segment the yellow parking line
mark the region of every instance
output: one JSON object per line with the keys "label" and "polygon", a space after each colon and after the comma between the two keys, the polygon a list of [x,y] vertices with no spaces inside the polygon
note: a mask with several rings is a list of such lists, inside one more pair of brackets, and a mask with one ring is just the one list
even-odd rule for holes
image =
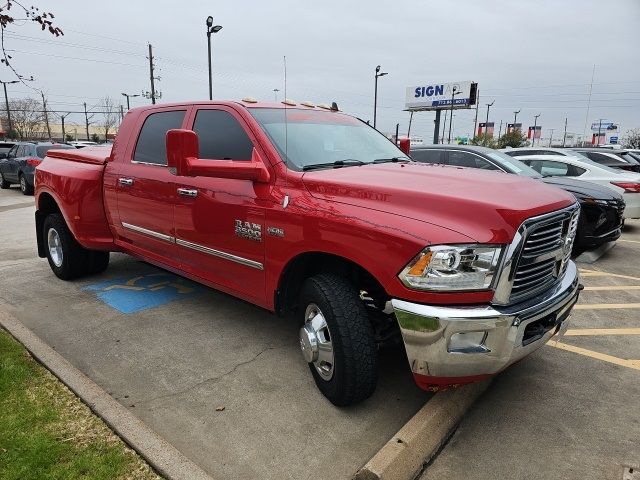
{"label": "yellow parking line", "polygon": [[588,286],[583,289],[586,291],[602,291],[623,290],[640,290],[640,285],[628,286],[620,286],[614,285],[616,286]]}
{"label": "yellow parking line", "polygon": [[633,243],[640,243],[640,241],[635,240],[619,239],[617,240],[619,241]]}
{"label": "yellow parking line", "polygon": [[580,336],[603,335],[640,335],[640,328],[612,328],[608,329],[570,329],[565,332],[564,336]]}
{"label": "yellow parking line", "polygon": [[581,304],[574,306],[574,310],[585,310],[614,309],[633,309],[640,308],[640,303],[625,303],[623,304]]}
{"label": "yellow parking line", "polygon": [[622,366],[640,371],[640,362],[632,360],[628,360],[589,350],[559,342],[553,342],[553,341],[548,344],[556,348],[567,351],[587,356],[596,359],[621,366]]}

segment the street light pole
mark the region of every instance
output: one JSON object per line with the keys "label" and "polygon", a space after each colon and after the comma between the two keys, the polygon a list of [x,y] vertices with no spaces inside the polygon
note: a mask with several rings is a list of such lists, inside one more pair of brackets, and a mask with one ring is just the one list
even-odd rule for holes
{"label": "street light pole", "polygon": [[568,118],[565,118],[564,133],[563,138],[562,147],[565,147],[566,142],[567,130],[567,126]]}
{"label": "street light pole", "polygon": [[485,135],[487,135],[488,130],[488,126],[489,112],[490,108],[495,102],[495,100],[490,103],[491,104],[486,104],[487,108],[486,118],[485,125]]}
{"label": "street light pole", "polygon": [[516,130],[517,116],[521,111],[522,110],[517,110],[519,111],[514,111],[514,122],[513,127],[514,131]]}
{"label": "street light pole", "polygon": [[127,110],[130,110],[130,97],[138,97],[142,95],[138,94],[132,94],[122,93],[120,94],[126,97],[127,105]]}
{"label": "street light pole", "polygon": [[211,37],[212,33],[218,33],[223,27],[219,25],[213,25],[213,21],[214,21],[212,16],[208,16],[206,20],[207,31],[208,49],[208,62],[209,84],[209,100],[212,100],[212,68],[211,41]]}
{"label": "street light pole", "polygon": [[538,117],[542,114],[539,114],[534,116],[534,128],[532,138],[532,146],[536,145],[535,144],[536,133],[537,121]]}
{"label": "street light pole", "polygon": [[382,66],[378,65],[375,70],[375,75],[374,98],[374,110],[373,127],[376,128],[377,116],[377,100],[378,82],[378,78],[388,74],[387,72],[380,72]]}
{"label": "street light pole", "polygon": [[278,99],[277,97],[279,91],[281,91],[277,88],[275,88],[273,89],[274,95],[274,99],[276,103]]}

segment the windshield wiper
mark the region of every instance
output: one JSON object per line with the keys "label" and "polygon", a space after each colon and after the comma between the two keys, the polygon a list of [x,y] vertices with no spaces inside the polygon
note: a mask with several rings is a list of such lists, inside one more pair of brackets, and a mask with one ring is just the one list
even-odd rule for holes
{"label": "windshield wiper", "polygon": [[410,162],[410,159],[407,157],[392,157],[390,158],[379,158],[374,160],[373,163],[377,164],[382,163],[389,163],[406,162]]}
{"label": "windshield wiper", "polygon": [[303,166],[302,170],[305,171],[316,169],[325,168],[340,168],[346,166],[363,165],[367,163],[360,160],[354,159],[344,159],[333,162],[313,164]]}

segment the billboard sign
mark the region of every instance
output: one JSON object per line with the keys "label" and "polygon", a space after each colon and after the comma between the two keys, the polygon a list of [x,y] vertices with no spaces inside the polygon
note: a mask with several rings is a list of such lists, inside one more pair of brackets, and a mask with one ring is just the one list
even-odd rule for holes
{"label": "billboard sign", "polygon": [[617,130],[617,125],[613,122],[608,121],[604,121],[602,122],[598,122],[592,123],[591,128],[592,132],[605,131],[613,131]]}
{"label": "billboard sign", "polygon": [[476,90],[477,84],[470,81],[459,81],[461,82],[423,84],[411,86],[406,88],[406,97],[405,106],[407,110],[429,110],[448,109],[452,108],[452,100],[454,109],[463,108],[468,108],[476,103]]}
{"label": "billboard sign", "polygon": [[507,131],[508,133],[515,129],[521,131],[522,127],[522,124],[520,123],[508,123],[507,126]]}

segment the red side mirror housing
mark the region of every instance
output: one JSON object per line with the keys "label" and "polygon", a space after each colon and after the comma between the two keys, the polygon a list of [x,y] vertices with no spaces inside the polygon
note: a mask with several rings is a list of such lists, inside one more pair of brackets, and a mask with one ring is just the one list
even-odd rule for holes
{"label": "red side mirror housing", "polygon": [[401,138],[399,141],[399,147],[402,152],[409,156],[410,154],[410,139],[408,138]]}
{"label": "red side mirror housing", "polygon": [[191,130],[181,129],[172,129],[167,132],[166,137],[166,143],[167,163],[171,172],[179,176],[189,176],[188,159],[192,158],[197,159],[199,152],[199,143],[197,134]]}
{"label": "red side mirror housing", "polygon": [[191,130],[179,129],[172,129],[167,132],[166,137],[167,163],[171,173],[180,176],[200,176],[235,179],[266,183],[270,181],[270,174],[261,155],[257,149],[253,147],[251,160],[246,161],[204,159],[198,158],[199,152],[199,143],[197,134]]}

